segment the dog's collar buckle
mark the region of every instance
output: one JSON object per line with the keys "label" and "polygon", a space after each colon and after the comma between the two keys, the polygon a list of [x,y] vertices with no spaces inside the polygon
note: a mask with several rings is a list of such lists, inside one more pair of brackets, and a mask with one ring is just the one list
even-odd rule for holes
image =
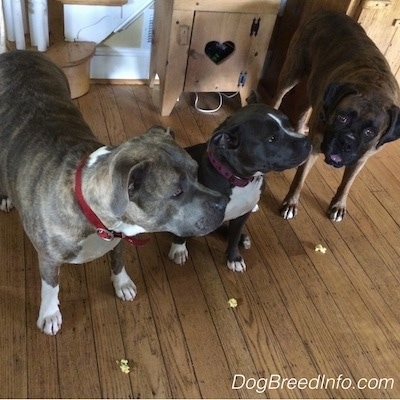
{"label": "dog's collar buckle", "polygon": [[84,157],[80,162],[77,168],[75,179],[75,192],[76,198],[80,207],[82,211],[85,216],[89,221],[96,229],[96,234],[102,239],[106,241],[111,241],[115,238],[120,238],[126,241],[130,244],[136,246],[142,246],[146,244],[150,239],[147,238],[143,239],[138,238],[134,236],[127,236],[120,232],[116,232],[108,229],[105,226],[99,218],[94,212],[88,204],[84,198],[82,190],[82,169],[87,157]]}
{"label": "dog's collar buckle", "polygon": [[247,186],[251,182],[254,180],[254,176],[247,178],[243,178],[236,175],[226,166],[219,161],[215,156],[214,152],[209,148],[207,150],[207,155],[209,160],[215,169],[223,176],[227,179],[232,186],[243,187]]}
{"label": "dog's collar buckle", "polygon": [[114,232],[106,229],[101,228],[97,228],[96,231],[97,235],[102,239],[106,241],[112,241],[115,237]]}

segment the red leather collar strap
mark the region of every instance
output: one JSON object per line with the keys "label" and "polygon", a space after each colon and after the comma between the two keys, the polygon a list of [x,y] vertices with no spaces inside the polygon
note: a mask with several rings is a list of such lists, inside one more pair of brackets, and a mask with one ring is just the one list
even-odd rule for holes
{"label": "red leather collar strap", "polygon": [[236,175],[226,166],[221,163],[215,156],[214,152],[208,147],[207,154],[209,159],[214,168],[223,176],[229,181],[232,186],[243,187],[247,186],[251,182],[253,181],[254,177],[248,178],[242,178]]}
{"label": "red leather collar strap", "polygon": [[142,246],[146,244],[151,239],[141,239],[135,236],[126,236],[122,233],[107,229],[99,218],[90,207],[85,200],[83,195],[82,188],[82,173],[83,167],[88,157],[84,157],[79,163],[77,169],[75,177],[75,192],[76,198],[81,209],[84,214],[91,224],[96,228],[96,232],[98,236],[104,240],[109,241],[113,240],[115,238],[122,238],[130,244],[136,246]]}

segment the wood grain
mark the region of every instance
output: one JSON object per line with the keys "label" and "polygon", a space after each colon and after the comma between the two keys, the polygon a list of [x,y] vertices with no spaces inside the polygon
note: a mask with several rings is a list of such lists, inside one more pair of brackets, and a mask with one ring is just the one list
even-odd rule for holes
{"label": "wood grain", "polygon": [[[146,234],[151,240],[144,248],[126,248],[125,266],[139,289],[135,301],[125,303],[115,298],[110,280],[108,256],[82,266],[64,266],[61,270],[61,309],[63,313],[63,328],[56,337],[47,337],[36,328],[40,294],[40,282],[36,253],[23,231],[17,212],[0,213],[0,253],[3,259],[0,274],[0,368],[0,398],[335,398],[400,398],[400,261],[398,200],[400,193],[399,143],[393,142],[368,162],[353,186],[349,199],[348,214],[342,223],[332,223],[324,214],[342,173],[327,166],[319,159],[307,179],[300,203],[299,215],[292,221],[284,221],[278,214],[279,204],[287,191],[295,170],[267,174],[267,189],[260,200],[260,210],[251,215],[246,228],[252,240],[252,249],[241,251],[248,268],[244,274],[236,274],[225,267],[225,239],[217,234],[189,239],[188,244],[190,258],[185,266],[177,266],[167,258],[171,237],[168,233]],[[225,99],[222,109],[214,114],[203,114],[194,110],[192,94],[183,94],[170,116],[161,117],[153,100],[153,90],[146,86],[92,85],[90,91],[75,101],[95,133],[103,143],[117,143],[140,134],[153,125],[160,124],[173,128],[179,145],[185,146],[206,140],[219,124],[241,106],[239,98]],[[257,391],[249,380],[248,388],[232,389],[234,374],[241,374],[254,380],[279,376],[283,378],[310,379],[323,375],[334,380],[341,376],[352,380],[394,378],[394,386],[347,389],[334,383],[318,388],[294,388],[282,387]],[[127,358],[132,369],[129,375],[122,373],[115,361]],[[202,95],[204,106],[213,105],[215,94]],[[327,248],[327,254],[315,253],[314,248],[319,242]],[[230,308],[227,300],[237,298],[238,308]]]}

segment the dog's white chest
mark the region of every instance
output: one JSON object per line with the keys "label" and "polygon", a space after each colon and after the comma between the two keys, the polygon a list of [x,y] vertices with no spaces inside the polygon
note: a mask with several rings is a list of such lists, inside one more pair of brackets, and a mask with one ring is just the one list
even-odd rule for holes
{"label": "dog's white chest", "polygon": [[254,177],[253,181],[244,187],[234,187],[231,194],[230,199],[226,208],[225,213],[224,221],[228,221],[239,217],[253,210],[254,207],[258,204],[260,197],[261,193],[261,189],[263,181],[263,175],[260,174]]}
{"label": "dog's white chest", "polygon": [[92,234],[83,240],[79,243],[82,247],[80,253],[69,263],[75,264],[79,264],[89,262],[102,256],[110,251],[118,244],[121,239],[117,238],[111,241],[107,241],[101,238],[96,234]]}

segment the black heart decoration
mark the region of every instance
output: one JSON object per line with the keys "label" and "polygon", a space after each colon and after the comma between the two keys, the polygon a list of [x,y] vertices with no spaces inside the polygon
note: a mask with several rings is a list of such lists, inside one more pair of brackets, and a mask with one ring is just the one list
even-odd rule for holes
{"label": "black heart decoration", "polygon": [[219,64],[225,60],[234,52],[235,48],[235,44],[230,41],[226,41],[222,43],[215,41],[211,41],[206,44],[205,49],[205,53],[215,64]]}

